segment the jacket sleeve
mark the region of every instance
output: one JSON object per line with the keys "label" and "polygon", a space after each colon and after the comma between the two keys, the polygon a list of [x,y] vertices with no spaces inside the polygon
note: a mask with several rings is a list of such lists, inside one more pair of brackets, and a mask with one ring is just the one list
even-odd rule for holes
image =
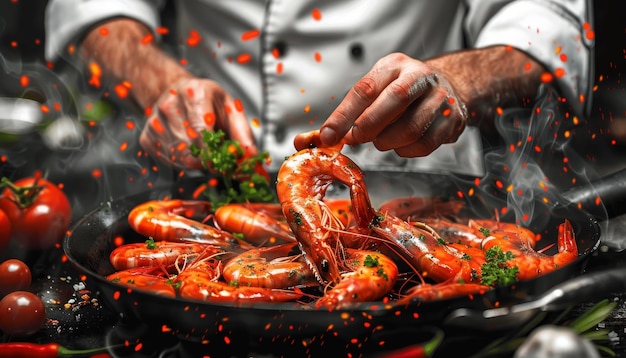
{"label": "jacket sleeve", "polygon": [[505,2],[496,0],[469,0],[470,5],[465,24],[467,45],[471,47],[486,47],[494,45],[509,45],[525,52],[543,64],[554,76],[558,89],[571,105],[575,112],[582,114],[589,114],[590,109],[593,74],[593,60],[592,5],[591,0],[522,0]]}
{"label": "jacket sleeve", "polygon": [[133,18],[144,23],[149,27],[155,29],[160,22],[159,11],[163,5],[163,1],[135,0],[88,0],[84,1],[68,0],[50,0],[47,5],[45,15],[45,58],[49,61],[55,61],[60,58],[64,50],[72,41],[76,41],[86,34],[87,30],[100,22],[113,17],[126,17]]}

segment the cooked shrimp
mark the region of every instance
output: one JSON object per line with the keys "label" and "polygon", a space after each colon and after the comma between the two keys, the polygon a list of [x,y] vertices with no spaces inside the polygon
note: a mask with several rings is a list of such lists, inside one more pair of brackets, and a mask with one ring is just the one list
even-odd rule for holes
{"label": "cooked shrimp", "polygon": [[140,234],[158,241],[163,240],[177,242],[194,242],[214,245],[230,251],[245,250],[253,247],[228,232],[196,220],[198,218],[203,218],[211,214],[211,205],[208,201],[171,199],[172,200],[153,200],[142,203],[133,208],[128,216],[128,221],[132,229]]}
{"label": "cooked shrimp", "polygon": [[306,260],[320,282],[326,280],[337,283],[342,279],[337,254],[341,245],[338,234],[328,229],[329,219],[338,220],[322,201],[328,187],[337,180],[349,187],[352,209],[359,227],[366,227],[373,217],[374,213],[363,179],[364,174],[352,160],[335,150],[319,148],[301,150],[289,157],[282,165],[278,173],[276,188],[278,197],[284,214],[298,242]]}
{"label": "cooked shrimp", "polygon": [[[256,246],[267,245],[273,245],[291,242],[295,243],[296,241],[291,229],[284,219],[279,205],[264,204],[261,206],[258,204],[234,203],[219,207],[215,212],[214,217],[216,224],[220,229],[233,233],[241,234],[246,241]],[[280,218],[267,213],[273,210],[270,205],[278,210]]]}
{"label": "cooked shrimp", "polygon": [[355,303],[373,301],[379,300],[392,290],[397,280],[399,272],[397,266],[394,261],[378,252],[363,250],[358,250],[346,248],[345,263],[347,267],[347,272],[343,273],[339,282],[324,293],[324,294],[316,303],[317,308],[324,307],[330,310],[346,308]]}
{"label": "cooked shrimp", "polygon": [[213,269],[213,265],[205,259],[187,267],[179,273],[174,282],[175,285],[180,286],[178,290],[180,297],[190,299],[212,302],[229,302],[237,305],[261,302],[280,302],[293,301],[302,297],[302,294],[291,290],[276,289],[229,284],[216,279]]}
{"label": "cooked shrimp", "polygon": [[261,248],[257,248],[249,250],[237,256],[230,260],[224,265],[223,276],[228,283],[240,286],[250,286],[270,288],[284,288],[305,285],[317,284],[313,273],[309,268],[307,264],[301,260],[302,256],[299,251],[297,245],[294,243]]}

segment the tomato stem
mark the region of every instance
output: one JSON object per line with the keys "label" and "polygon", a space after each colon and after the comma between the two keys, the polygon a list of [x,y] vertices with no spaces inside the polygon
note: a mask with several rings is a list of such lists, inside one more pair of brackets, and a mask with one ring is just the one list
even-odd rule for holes
{"label": "tomato stem", "polygon": [[2,177],[0,181],[0,188],[6,187],[13,191],[15,198],[14,202],[21,208],[25,208],[31,205],[36,199],[38,194],[44,187],[43,185],[21,186],[16,186],[11,180],[6,177]]}

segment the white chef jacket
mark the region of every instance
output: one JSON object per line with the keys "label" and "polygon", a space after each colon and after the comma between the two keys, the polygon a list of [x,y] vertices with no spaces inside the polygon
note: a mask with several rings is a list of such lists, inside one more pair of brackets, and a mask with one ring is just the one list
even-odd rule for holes
{"label": "white chef jacket", "polygon": [[[397,51],[422,60],[444,53],[464,48],[506,44],[525,51],[551,69],[562,68],[566,74],[558,79],[561,93],[578,110],[582,109],[581,94],[589,98],[591,71],[591,41],[585,37],[584,24],[591,22],[590,4],[584,0],[539,1],[463,0],[339,0],[317,1],[291,0],[177,0],[176,5],[179,43],[176,56],[186,59],[190,72],[216,80],[234,97],[242,101],[260,149],[269,151],[273,159],[271,168],[276,169],[286,157],[294,152],[293,139],[297,133],[319,128],[354,83],[368,71],[380,57]],[[48,60],[53,61],[63,54],[68,44],[78,39],[89,26],[112,17],[123,16],[139,20],[155,31],[159,25],[161,1],[121,0],[51,0],[47,8],[45,54]],[[364,169],[456,172],[480,176],[483,172],[481,141],[477,128],[468,127],[457,142],[444,145],[426,158],[401,158],[392,151],[380,152],[369,144],[343,150]],[[186,41],[200,37],[200,43]]]}

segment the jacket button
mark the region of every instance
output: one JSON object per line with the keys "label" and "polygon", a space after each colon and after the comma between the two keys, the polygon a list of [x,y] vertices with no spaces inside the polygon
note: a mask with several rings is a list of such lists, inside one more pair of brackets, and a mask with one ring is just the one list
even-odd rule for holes
{"label": "jacket button", "polygon": [[273,55],[277,58],[286,56],[287,50],[287,44],[283,41],[278,41],[273,45],[272,50]]}
{"label": "jacket button", "polygon": [[353,59],[358,60],[362,59],[362,58],[364,54],[364,49],[361,43],[356,43],[351,45],[349,51],[350,51],[350,55]]}

